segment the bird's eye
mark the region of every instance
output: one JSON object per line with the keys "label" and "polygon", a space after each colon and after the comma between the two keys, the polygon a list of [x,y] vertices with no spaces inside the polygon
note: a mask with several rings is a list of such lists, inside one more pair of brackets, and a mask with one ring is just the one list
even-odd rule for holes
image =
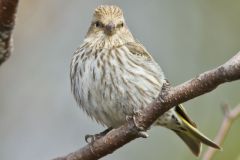
{"label": "bird's eye", "polygon": [[120,22],[122,23],[118,23],[117,28],[122,28],[124,26],[124,22]]}
{"label": "bird's eye", "polygon": [[95,25],[96,27],[100,27],[100,25],[101,25],[99,21],[96,21]]}
{"label": "bird's eye", "polygon": [[123,21],[121,24],[120,22],[120,27],[123,27],[124,25]]}

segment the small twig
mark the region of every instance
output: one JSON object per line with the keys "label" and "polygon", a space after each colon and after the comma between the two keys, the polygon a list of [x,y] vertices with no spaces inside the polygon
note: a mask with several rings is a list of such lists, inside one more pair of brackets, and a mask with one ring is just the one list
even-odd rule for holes
{"label": "small twig", "polygon": [[[231,109],[226,105],[223,106],[224,118],[222,122],[221,126],[218,132],[217,136],[216,136],[214,141],[218,144],[220,145],[223,144],[224,141],[235,119],[238,119],[236,118],[240,117],[240,104],[233,109]],[[211,160],[215,154],[216,152],[216,150],[210,147],[209,146],[207,150],[204,154],[202,159],[205,160]]]}
{"label": "small twig", "polygon": [[11,53],[12,49],[12,39],[11,41],[12,35],[12,31],[14,27],[15,23],[15,16],[17,9],[18,4],[18,0],[0,0],[0,65],[5,61],[7,60]]}

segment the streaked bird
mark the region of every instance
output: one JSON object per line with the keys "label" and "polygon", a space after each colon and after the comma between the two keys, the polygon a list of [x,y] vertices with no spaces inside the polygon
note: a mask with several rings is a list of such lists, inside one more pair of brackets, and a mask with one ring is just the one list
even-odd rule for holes
{"label": "streaked bird", "polygon": [[[76,51],[72,58],[70,72],[71,86],[75,99],[81,108],[92,118],[98,122],[110,128],[116,128],[128,121],[126,117],[133,116],[141,110],[149,105],[158,95],[162,88],[165,78],[164,74],[159,66],[151,55],[142,44],[135,39],[129,30],[125,21],[122,10],[118,6],[102,5],[95,9],[90,27],[82,44]],[[156,126],[163,126],[175,132],[186,144],[197,157],[201,150],[201,143],[219,149],[220,147],[200,132],[194,122],[190,119],[182,105],[178,105],[163,114],[154,124]]]}

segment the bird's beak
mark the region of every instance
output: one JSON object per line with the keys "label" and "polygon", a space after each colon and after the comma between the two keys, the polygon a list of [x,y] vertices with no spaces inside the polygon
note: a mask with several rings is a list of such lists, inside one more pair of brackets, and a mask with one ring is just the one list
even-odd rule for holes
{"label": "bird's beak", "polygon": [[108,35],[113,35],[115,33],[116,29],[116,27],[114,23],[112,22],[108,23],[105,27],[105,33]]}

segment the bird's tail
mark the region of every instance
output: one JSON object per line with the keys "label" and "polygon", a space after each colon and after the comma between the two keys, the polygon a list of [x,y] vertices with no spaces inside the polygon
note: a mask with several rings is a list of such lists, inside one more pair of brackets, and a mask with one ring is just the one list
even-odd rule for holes
{"label": "bird's tail", "polygon": [[201,151],[201,143],[202,143],[217,149],[222,149],[202,133],[198,130],[195,124],[187,115],[184,109],[181,105],[180,105],[176,107],[175,110],[177,113],[182,122],[182,127],[185,129],[181,130],[174,130],[174,131],[186,144],[195,155],[198,156]]}

